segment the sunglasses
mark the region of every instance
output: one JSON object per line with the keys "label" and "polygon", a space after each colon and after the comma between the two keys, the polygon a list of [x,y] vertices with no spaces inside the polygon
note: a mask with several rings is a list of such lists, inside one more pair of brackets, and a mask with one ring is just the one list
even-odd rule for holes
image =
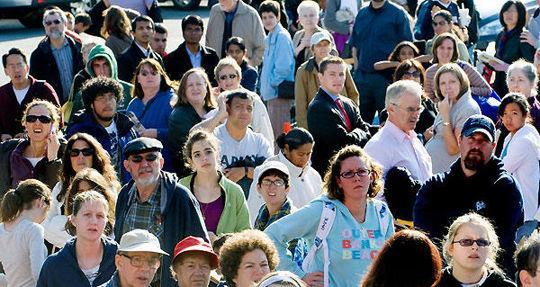
{"label": "sunglasses", "polygon": [[469,239],[462,239],[460,240],[451,242],[454,243],[458,243],[463,247],[469,247],[476,243],[478,247],[485,247],[490,245],[491,243],[491,242],[485,239],[475,239],[477,240]]}
{"label": "sunglasses", "polygon": [[44,115],[36,116],[38,115],[27,115],[25,119],[25,121],[29,123],[33,123],[37,121],[38,120],[42,123],[47,124],[52,122],[52,118],[48,116]]}
{"label": "sunglasses", "polygon": [[420,76],[420,72],[418,71],[410,72],[406,71],[408,72],[405,72],[403,76],[407,76],[417,78],[421,77]]}
{"label": "sunglasses", "polygon": [[143,159],[147,161],[147,162],[151,162],[155,161],[158,157],[158,155],[156,154],[147,154],[147,155],[143,157],[142,155],[135,155],[131,156],[131,161],[135,163],[140,163],[144,160]]}
{"label": "sunglasses", "polygon": [[81,152],[85,157],[93,155],[94,151],[92,148],[86,148],[80,149],[72,148],[69,152],[70,156],[73,157],[78,157]]}
{"label": "sunglasses", "polygon": [[46,21],[44,22],[46,26],[49,26],[53,24],[53,23],[57,25],[58,25],[63,22],[60,21],[62,20],[57,19],[50,21]]}
{"label": "sunglasses", "polygon": [[227,78],[232,79],[234,79],[238,76],[235,74],[231,74],[227,75],[223,75],[218,78],[221,80],[226,80]]}

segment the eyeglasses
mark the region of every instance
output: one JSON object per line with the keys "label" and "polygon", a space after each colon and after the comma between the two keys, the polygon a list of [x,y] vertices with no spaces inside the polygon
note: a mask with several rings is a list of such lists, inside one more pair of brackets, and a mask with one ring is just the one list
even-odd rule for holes
{"label": "eyeglasses", "polygon": [[53,23],[57,25],[60,25],[58,24],[62,23],[62,21],[58,19],[57,19],[50,21],[46,21],[44,22],[46,26],[49,26],[53,24]]}
{"label": "eyeglasses", "polygon": [[234,79],[238,76],[235,74],[231,74],[227,75],[222,75],[218,78],[221,80],[226,80],[227,78],[232,79]]}
{"label": "eyeglasses", "polygon": [[268,179],[264,179],[261,181],[261,185],[266,187],[270,187],[271,185],[275,185],[277,187],[281,187],[285,186],[285,182],[283,180],[279,179],[278,179],[274,181]]}
{"label": "eyeglasses", "polygon": [[410,107],[404,108],[394,103],[390,103],[393,105],[397,107],[406,111],[406,112],[411,114],[416,113],[422,113],[425,108],[422,106],[421,106],[414,108],[415,107]]}
{"label": "eyeglasses", "polygon": [[408,71],[403,74],[404,78],[406,76],[417,78],[419,78],[421,74],[420,73],[419,71],[409,72]]}
{"label": "eyeglasses", "polygon": [[432,25],[435,27],[440,26],[447,25],[447,22],[443,20],[444,21],[435,22],[437,21],[432,21]]}
{"label": "eyeglasses", "polygon": [[149,268],[153,268],[155,269],[159,267],[161,261],[161,257],[155,257],[145,258],[141,256],[129,256],[125,254],[120,254],[120,256],[123,256],[131,260],[130,261],[130,262],[133,267],[142,267],[146,262],[146,264]]}
{"label": "eyeglasses", "polygon": [[351,179],[352,178],[356,175],[362,178],[368,176],[371,172],[371,170],[364,169],[360,169],[356,171],[347,171],[340,174],[340,176],[347,179]]}
{"label": "eyeglasses", "polygon": [[73,157],[78,157],[81,152],[85,157],[93,155],[94,151],[92,148],[86,148],[80,149],[72,148],[69,152],[70,156]]}
{"label": "eyeglasses", "polygon": [[156,154],[148,154],[144,157],[140,155],[132,155],[131,157],[131,161],[135,163],[139,163],[143,161],[143,159],[147,161],[148,162],[154,162],[158,157],[158,155]]}
{"label": "eyeglasses", "polygon": [[491,242],[485,239],[475,239],[477,240],[469,239],[462,239],[460,240],[451,242],[454,243],[458,243],[463,247],[469,247],[476,243],[478,247],[485,247],[490,245],[491,243]]}
{"label": "eyeglasses", "polygon": [[29,123],[33,123],[37,121],[38,120],[42,123],[47,124],[52,122],[52,118],[48,116],[44,115],[38,115],[40,116],[34,115],[27,115],[25,119],[25,121]]}

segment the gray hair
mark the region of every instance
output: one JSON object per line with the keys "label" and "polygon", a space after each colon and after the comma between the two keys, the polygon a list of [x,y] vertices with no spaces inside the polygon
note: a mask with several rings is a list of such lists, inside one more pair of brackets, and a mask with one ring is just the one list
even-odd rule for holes
{"label": "gray hair", "polygon": [[385,102],[385,106],[387,109],[390,104],[398,102],[401,97],[406,93],[408,93],[419,96],[417,98],[421,98],[423,91],[422,86],[418,83],[414,81],[410,80],[399,80],[388,86],[386,93]]}
{"label": "gray hair", "polygon": [[57,14],[60,16],[61,20],[64,24],[67,23],[67,18],[65,13],[64,12],[64,11],[55,8],[53,9],[45,10],[42,21],[43,25],[45,25],[45,20],[48,16]]}
{"label": "gray hair", "polygon": [[518,69],[522,71],[529,81],[535,85],[537,84],[539,79],[538,80],[537,70],[535,66],[533,64],[526,61],[522,59],[519,59],[510,65],[507,72],[507,76],[506,79],[507,83],[510,76],[510,75],[513,71]]}
{"label": "gray hair", "polygon": [[301,11],[305,11],[307,9],[314,9],[317,14],[320,13],[320,7],[318,3],[314,1],[310,0],[303,0],[299,5],[297,9],[298,14],[301,14]]}

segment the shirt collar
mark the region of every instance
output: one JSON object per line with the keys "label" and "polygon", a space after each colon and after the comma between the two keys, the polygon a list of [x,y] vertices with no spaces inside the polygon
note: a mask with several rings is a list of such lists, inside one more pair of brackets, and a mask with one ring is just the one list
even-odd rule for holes
{"label": "shirt collar", "polygon": [[399,141],[402,142],[406,140],[410,140],[408,141],[414,140],[417,136],[416,132],[414,130],[408,131],[410,132],[405,132],[402,130],[389,120],[387,120],[383,128],[388,130],[389,133]]}
{"label": "shirt collar", "polygon": [[198,51],[196,53],[192,53],[190,49],[189,49],[186,44],[185,48],[188,54],[193,55],[191,56],[195,57],[201,54],[201,47],[199,44]]}
{"label": "shirt collar", "polygon": [[137,46],[143,53],[146,57],[148,57],[151,51],[151,47],[149,45],[148,49],[146,49],[140,45],[137,41],[134,40],[134,42]]}
{"label": "shirt collar", "polygon": [[335,95],[329,92],[321,86],[320,88],[331,97],[334,102],[340,97],[337,95]]}

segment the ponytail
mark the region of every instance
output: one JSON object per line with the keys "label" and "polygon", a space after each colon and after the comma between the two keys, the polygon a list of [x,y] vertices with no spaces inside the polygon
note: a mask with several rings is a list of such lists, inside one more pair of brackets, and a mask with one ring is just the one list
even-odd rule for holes
{"label": "ponytail", "polygon": [[32,208],[32,203],[34,200],[44,198],[45,203],[49,204],[51,199],[51,191],[45,184],[38,180],[34,179],[28,179],[20,182],[16,189],[10,189],[4,196],[0,208],[0,222],[8,222],[13,220],[24,210]]}

